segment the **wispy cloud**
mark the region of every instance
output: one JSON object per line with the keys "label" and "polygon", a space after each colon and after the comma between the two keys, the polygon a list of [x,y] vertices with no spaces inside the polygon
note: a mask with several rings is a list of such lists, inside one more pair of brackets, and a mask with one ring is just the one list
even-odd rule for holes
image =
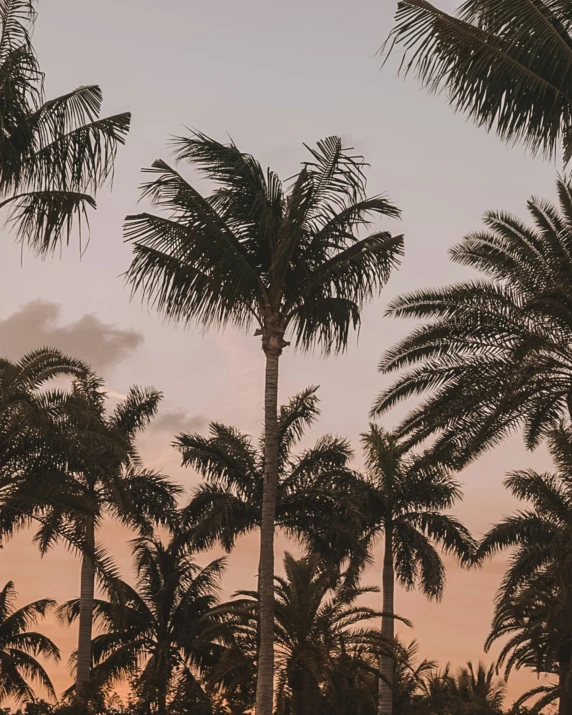
{"label": "wispy cloud", "polygon": [[17,311],[0,322],[0,354],[10,358],[16,358],[29,351],[41,347],[55,347],[70,355],[83,359],[98,371],[114,366],[126,358],[142,344],[143,338],[141,334],[131,329],[127,329],[104,323],[96,316],[92,314],[85,315],[75,322],[65,325],[61,325],[61,306],[56,303],[39,300],[24,305]]}
{"label": "wispy cloud", "polygon": [[158,431],[170,432],[171,433],[200,431],[205,428],[208,422],[207,418],[201,415],[192,415],[183,409],[179,408],[173,410],[161,411],[152,424],[152,429]]}

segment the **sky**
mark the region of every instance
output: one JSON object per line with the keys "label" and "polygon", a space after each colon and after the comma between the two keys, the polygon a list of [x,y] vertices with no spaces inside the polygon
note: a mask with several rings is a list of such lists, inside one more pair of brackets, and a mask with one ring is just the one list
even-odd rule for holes
{"label": "sky", "polygon": [[[367,429],[369,408],[387,380],[376,371],[382,353],[411,329],[412,323],[383,317],[387,301],[403,292],[462,279],[472,274],[448,261],[447,251],[467,233],[479,228],[483,211],[502,208],[525,218],[528,196],[554,197],[558,165],[529,157],[520,147],[510,148],[451,111],[443,97],[428,96],[413,80],[397,79],[397,58],[383,66],[377,51],[393,25],[394,0],[291,0],[287,3],[264,0],[161,0],[100,0],[92,4],[73,0],[40,1],[34,40],[46,78],[47,95],[53,97],[81,84],[101,84],[106,114],[130,110],[134,116],[127,146],[119,153],[112,191],[101,192],[91,223],[91,242],[82,257],[74,241],[56,257],[42,262],[16,244],[7,227],[1,228],[0,297],[0,352],[11,359],[42,345],[51,345],[90,362],[105,378],[112,402],[134,384],[153,385],[165,394],[160,415],[140,444],[148,466],[173,476],[189,492],[199,479],[181,466],[170,442],[178,431],[205,431],[212,418],[257,436],[262,426],[263,358],[259,339],[230,330],[218,334],[166,324],[128,293],[121,276],[130,263],[130,247],[122,239],[122,218],[136,211],[141,170],[157,158],[169,158],[168,138],[196,128],[222,141],[230,135],[236,144],[287,179],[306,156],[303,145],[335,133],[369,161],[368,188],[370,194],[387,193],[403,212],[403,221],[383,224],[388,230],[405,234],[406,254],[383,293],[365,310],[359,340],[354,336],[345,355],[329,359],[286,352],[281,365],[280,401],[311,385],[320,385],[322,416],[303,444],[310,444],[321,434],[332,433],[350,438],[356,449],[356,466],[360,467],[359,434]],[[428,604],[419,594],[398,592],[396,611],[413,622],[414,630],[401,633],[405,639],[417,638],[422,656],[458,666],[470,659],[492,661],[482,650],[505,561],[500,558],[471,573],[449,564],[447,590],[441,604]],[[545,451],[526,453],[517,434],[460,475],[466,499],[454,510],[478,536],[516,506],[501,484],[507,471],[522,468],[550,469]],[[1,580],[14,580],[21,603],[51,595],[60,602],[78,595],[80,563],[62,547],[40,559],[28,532],[6,543],[0,555]],[[257,560],[256,536],[244,538],[230,557],[224,592],[254,586]],[[111,548],[126,577],[130,578],[129,533],[115,524],[106,524],[100,538]],[[62,628],[52,618],[45,627],[68,657],[74,646],[75,630]],[[535,676],[517,673],[508,685],[511,698],[536,683]],[[59,691],[70,682],[66,666],[49,669]],[[404,415],[405,405],[381,420],[389,428]],[[378,584],[381,560],[377,559],[365,580]],[[443,10],[454,10],[453,0],[439,0]],[[191,169],[183,168],[186,177],[198,181]],[[286,543],[278,541],[277,556]]]}

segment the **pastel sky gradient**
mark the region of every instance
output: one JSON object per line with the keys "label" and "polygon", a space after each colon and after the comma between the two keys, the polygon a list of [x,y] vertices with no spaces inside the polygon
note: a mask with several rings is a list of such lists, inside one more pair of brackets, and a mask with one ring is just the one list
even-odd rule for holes
{"label": "pastel sky gradient", "polygon": [[[323,417],[306,442],[326,432],[348,436],[358,448],[359,433],[367,428],[369,407],[385,381],[377,372],[379,357],[412,326],[383,316],[387,300],[404,291],[451,282],[470,274],[449,262],[446,253],[465,233],[478,228],[483,211],[500,207],[524,217],[526,199],[533,194],[553,198],[557,166],[528,157],[520,148],[508,148],[451,111],[442,97],[429,97],[412,81],[397,80],[394,60],[383,68],[376,52],[392,25],[395,0],[291,0],[287,3],[264,0],[161,0],[98,0],[97,4],[70,0],[40,1],[35,43],[44,69],[49,97],[81,84],[99,83],[104,90],[106,114],[130,109],[134,127],[117,163],[113,193],[101,193],[98,210],[91,220],[91,242],[81,261],[76,244],[62,251],[61,258],[40,262],[16,245],[4,227],[0,268],[0,350],[10,358],[43,344],[54,345],[94,363],[115,395],[123,395],[131,383],[156,386],[165,394],[162,414],[141,445],[149,467],[162,469],[190,489],[198,480],[182,468],[169,443],[178,430],[204,430],[210,419],[225,421],[255,435],[261,430],[263,358],[258,339],[231,331],[215,335],[164,324],[129,296],[120,277],[130,262],[130,248],[122,243],[122,217],[136,209],[141,168],[168,154],[167,138],[192,126],[220,139],[230,134],[238,146],[288,178],[304,157],[303,144],[337,133],[370,161],[369,193],[387,192],[403,211],[403,222],[387,227],[406,234],[406,257],[381,297],[365,311],[359,342],[353,337],[346,355],[328,360],[286,352],[282,363],[281,400],[311,384],[319,384]],[[397,611],[414,622],[414,631],[423,655],[456,665],[483,657],[482,646],[491,618],[493,597],[504,567],[501,558],[478,572],[463,572],[451,564],[443,603],[428,604],[417,594],[398,593]],[[550,468],[544,450],[527,454],[516,435],[463,473],[465,500],[456,510],[477,536],[515,506],[501,485],[505,472],[522,467]],[[22,602],[49,595],[61,601],[78,595],[79,562],[62,547],[40,559],[27,533],[7,544],[0,555],[2,580],[14,579]],[[256,538],[247,538],[230,557],[225,590],[254,586],[257,557]],[[129,576],[129,534],[116,525],[106,525],[103,538]],[[47,628],[68,656],[74,645],[75,633],[50,622]],[[535,681],[531,675],[517,674],[508,686],[511,697]],[[59,690],[70,682],[65,668],[50,669]],[[383,421],[389,427],[403,415],[404,408]],[[379,582],[379,560],[366,579]],[[451,11],[456,2],[440,0],[440,6]]]}

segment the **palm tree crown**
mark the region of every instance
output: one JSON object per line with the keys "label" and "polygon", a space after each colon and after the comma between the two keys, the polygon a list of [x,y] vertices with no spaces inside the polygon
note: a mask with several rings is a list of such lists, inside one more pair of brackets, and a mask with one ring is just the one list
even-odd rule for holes
{"label": "palm tree crown", "polygon": [[505,694],[505,684],[499,679],[495,677],[495,668],[493,664],[487,668],[481,661],[476,666],[470,661],[465,667],[460,668],[450,682],[450,696],[452,703],[451,712],[476,712],[480,715],[502,715],[503,711],[502,707]]}
{"label": "palm tree crown", "polygon": [[514,593],[527,579],[549,567],[572,572],[572,554],[570,550],[572,539],[572,428],[561,427],[549,434],[549,448],[558,470],[555,474],[537,472],[533,470],[517,471],[508,476],[505,483],[515,497],[530,502],[531,507],[506,518],[493,527],[485,536],[478,548],[477,557],[481,560],[507,548],[516,547],[516,551],[512,559],[503,584],[503,589],[507,595]]}
{"label": "palm tree crown", "polygon": [[[426,708],[420,706],[420,701],[426,704],[428,689],[427,685],[431,682],[438,666],[435,661],[419,658],[419,645],[415,640],[406,645],[401,643],[396,637],[395,668],[393,683],[393,709],[396,715],[408,715],[412,713],[424,714]],[[378,703],[376,702],[375,713],[378,709]]]}
{"label": "palm tree crown", "polygon": [[224,145],[200,133],[175,139],[176,158],[190,163],[217,185],[215,191],[206,199],[165,161],[156,161],[149,171],[156,178],[144,186],[144,194],[164,215],[144,213],[126,218],[126,238],[133,242],[134,260],[126,276],[133,290],[140,291],[168,318],[188,322],[198,321],[207,326],[232,324],[247,330],[254,321],[263,332],[292,333],[297,346],[306,349],[318,344],[326,351],[346,345],[349,328],[358,324],[361,305],[385,284],[402,251],[403,240],[382,230],[360,239],[357,231],[369,227],[373,216],[399,217],[399,211],[383,196],[367,197],[363,159],[350,154],[337,136],[320,141],[287,190],[273,170],[265,171],[252,156],[241,152],[234,144]]}
{"label": "palm tree crown", "polygon": [[[352,553],[358,531],[357,504],[351,500],[355,477],[348,465],[353,453],[346,440],[330,436],[321,437],[314,446],[296,455],[292,452],[306,430],[319,416],[316,388],[309,388],[294,397],[281,409],[279,419],[279,475],[277,505],[275,518],[277,526],[296,539],[301,539],[311,548],[338,561]],[[232,549],[238,537],[261,526],[264,476],[264,440],[256,447],[250,437],[233,428],[212,422],[208,438],[197,434],[180,434],[174,443],[183,456],[183,464],[196,470],[207,480],[197,487],[189,504],[183,511],[183,523],[193,543],[199,548],[208,548],[219,542],[228,552]]]}
{"label": "palm tree crown", "polygon": [[396,24],[385,46],[391,50],[397,45],[405,49],[402,68],[406,73],[416,72],[424,87],[433,92],[445,90],[450,103],[455,109],[468,115],[477,125],[496,130],[502,139],[510,142],[521,141],[534,152],[541,152],[551,156],[563,145],[565,163],[572,157],[572,20],[567,3],[553,0],[464,0],[455,15],[451,15],[425,0],[401,0],[398,5]]}
{"label": "palm tree crown", "polygon": [[[94,638],[92,646],[94,667],[93,678],[98,685],[115,684],[129,676],[137,676],[136,688],[143,702],[154,707],[159,715],[164,715],[169,700],[176,697],[199,698],[202,690],[201,673],[214,663],[223,648],[219,643],[224,633],[221,617],[215,611],[219,601],[219,583],[224,567],[224,560],[216,560],[204,567],[198,566],[182,537],[174,537],[166,544],[154,535],[135,539],[133,550],[137,574],[137,582],[135,588],[122,581],[114,581],[111,601],[96,600],[94,612],[104,632]],[[63,605],[59,611],[60,617],[71,624],[80,614],[80,601],[76,600]]]}
{"label": "palm tree crown", "polygon": [[572,632],[569,625],[572,618],[572,553],[570,547],[572,540],[572,428],[562,426],[549,434],[549,449],[558,470],[555,474],[540,474],[532,470],[515,472],[508,477],[505,483],[516,498],[528,502],[530,506],[505,519],[491,529],[484,537],[476,555],[481,560],[506,548],[514,548],[509,566],[498,593],[493,623],[487,646],[500,638],[508,638],[500,652],[499,665],[505,665],[506,674],[514,667],[528,667],[539,672],[558,674],[559,684],[557,692],[554,688],[537,690],[532,694],[542,694],[540,704],[559,696],[561,713],[568,713],[572,705]]}
{"label": "palm tree crown", "polygon": [[[287,711],[295,715],[327,713],[336,700],[336,686],[352,671],[351,676],[358,680],[360,675],[376,673],[375,655],[384,648],[378,632],[367,623],[381,614],[357,602],[361,596],[378,590],[364,587],[347,588],[337,569],[323,562],[316,554],[297,560],[287,552],[284,557],[285,577],[275,577],[275,639],[277,654],[277,674],[280,685],[279,690],[278,707],[290,706]],[[258,593],[245,591],[237,594],[241,598],[228,604],[226,609],[236,617],[243,652],[250,652],[255,659],[257,637],[256,633]]]}
{"label": "palm tree crown", "polygon": [[496,662],[499,668],[504,667],[506,678],[513,669],[528,668],[539,673],[558,673],[560,661],[569,659],[572,648],[572,630],[570,626],[569,612],[570,602],[566,603],[567,594],[563,593],[554,568],[543,569],[524,580],[518,588],[501,586],[496,599],[494,617],[485,646],[488,651],[497,640],[505,640]]}
{"label": "palm tree crown", "polygon": [[10,697],[19,702],[36,699],[34,692],[28,681],[35,681],[45,689],[50,696],[55,699],[55,692],[50,678],[36,656],[59,661],[60,653],[56,645],[48,638],[40,633],[28,629],[33,626],[51,610],[56,603],[50,599],[39,600],[17,609],[14,604],[16,596],[13,582],[8,582],[0,592],[0,701]]}
{"label": "palm tree crown", "polygon": [[0,207],[9,209],[9,217],[16,225],[19,237],[40,254],[50,253],[64,240],[68,240],[74,224],[85,224],[88,209],[95,207],[94,193],[111,175],[118,145],[124,143],[130,125],[130,114],[124,113],[100,119],[102,96],[99,86],[84,86],[46,102],[43,87],[43,76],[31,42],[30,30],[35,14],[33,0],[1,0],[0,6],[0,111],[2,132],[0,138]]}
{"label": "palm tree crown", "polygon": [[75,529],[76,535],[74,545],[83,544],[86,520],[91,520],[97,527],[105,515],[115,517],[136,528],[148,528],[151,519],[164,524],[175,506],[174,498],[181,490],[166,478],[142,467],[136,444],[136,435],[146,428],[156,413],[162,395],[152,388],[131,387],[124,401],[119,402],[111,413],[107,412],[108,395],[104,391],[103,381],[93,373],[88,372],[75,380],[66,403],[66,413],[60,436],[59,471],[39,490],[30,495],[24,483],[22,489],[11,495],[10,506],[15,506],[29,498],[43,510],[45,518],[35,537],[43,554],[58,540],[68,534],[73,541]]}
{"label": "palm tree crown", "polygon": [[505,684],[495,677],[495,665],[487,667],[480,661],[477,666],[470,662],[453,672],[448,664],[442,671],[435,668],[422,674],[419,687],[413,700],[414,704],[412,711],[424,715],[430,715],[437,713],[444,715],[502,715],[505,692]]}
{"label": "palm tree crown", "polygon": [[398,580],[405,588],[420,588],[428,598],[441,598],[444,586],[444,567],[436,546],[468,563],[475,544],[468,530],[453,516],[443,512],[450,509],[461,497],[461,488],[444,465],[428,456],[413,454],[392,434],[375,425],[370,425],[370,431],[361,436],[365,454],[366,472],[363,484],[362,517],[365,525],[364,530],[371,547],[381,534],[392,543],[393,563]]}
{"label": "palm tree crown", "polygon": [[557,182],[559,205],[532,198],[527,205],[534,223],[531,227],[504,212],[489,212],[485,217],[486,231],[468,235],[451,253],[454,262],[475,268],[485,274],[483,279],[465,282],[441,289],[428,289],[400,297],[391,304],[389,310],[392,315],[433,321],[420,327],[386,354],[380,368],[388,372],[408,367],[408,371],[378,398],[374,410],[378,415],[403,399],[429,391],[429,397],[411,412],[401,426],[414,442],[436,433],[435,449],[455,454],[463,462],[495,444],[510,431],[523,425],[528,446],[534,447],[545,432],[557,424],[562,415],[568,415],[572,406],[572,323],[570,281],[572,274],[572,185],[563,179]]}
{"label": "palm tree crown", "polygon": [[[87,366],[79,361],[65,356],[57,350],[43,348],[31,352],[16,361],[0,360],[0,536],[7,536],[30,521],[41,509],[40,500],[34,498],[42,490],[51,488],[51,483],[58,461],[61,457],[62,425],[67,423],[67,415],[71,394],[68,389],[54,389],[54,379],[79,379],[88,372]],[[27,503],[15,504],[12,499],[15,493],[26,495]]]}

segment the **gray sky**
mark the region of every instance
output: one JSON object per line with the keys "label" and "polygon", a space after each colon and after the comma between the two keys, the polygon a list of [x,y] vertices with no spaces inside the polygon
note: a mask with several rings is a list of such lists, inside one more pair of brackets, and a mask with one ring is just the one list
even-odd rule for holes
{"label": "gray sky", "polygon": [[[287,178],[305,157],[302,145],[338,133],[369,160],[369,193],[387,192],[404,213],[403,222],[386,227],[406,234],[406,257],[381,297],[365,313],[359,344],[354,338],[346,355],[332,359],[286,354],[282,365],[281,399],[311,384],[319,384],[324,415],[311,437],[330,431],[356,439],[367,426],[369,407],[383,383],[375,368],[383,351],[411,328],[407,323],[383,318],[386,301],[401,292],[460,279],[469,274],[448,262],[447,252],[465,233],[478,228],[483,210],[501,208],[525,216],[525,200],[532,194],[553,197],[557,166],[527,157],[521,148],[509,149],[450,110],[443,98],[427,96],[414,81],[397,80],[395,60],[382,69],[376,53],[391,26],[395,3],[389,0],[291,0],[288,4],[258,0],[231,1],[150,0],[55,0],[40,2],[35,42],[45,72],[48,97],[82,84],[97,83],[103,87],[105,113],[131,110],[134,125],[117,163],[113,193],[103,192],[91,224],[91,243],[81,262],[74,244],[59,259],[40,262],[18,247],[4,228],[0,272],[0,342],[9,357],[48,342],[92,361],[105,377],[111,390],[122,395],[131,383],[151,384],[165,392],[163,415],[143,446],[150,466],[164,469],[191,486],[194,477],[181,471],[169,445],[174,432],[183,429],[203,429],[210,418],[225,421],[257,434],[261,426],[263,360],[258,340],[231,331],[209,335],[165,325],[129,297],[119,276],[129,266],[130,248],[122,243],[122,217],[136,210],[141,167],[168,155],[167,138],[192,126],[220,139],[229,134],[240,147]],[[478,658],[491,614],[491,599],[503,569],[494,563],[481,574],[451,571],[449,592],[441,606],[428,606],[416,595],[399,596],[398,611],[414,621],[424,654],[457,663]],[[478,534],[513,506],[500,484],[507,469],[546,465],[543,452],[527,456],[516,437],[467,471],[464,504],[457,510]],[[46,556],[42,565],[24,535],[4,550],[1,565],[7,577],[14,578],[23,598],[46,596],[45,578],[54,584],[50,595],[66,599],[76,592],[77,564],[65,553]],[[256,543],[247,540],[233,557],[228,589],[243,585],[244,563],[252,580],[256,562]],[[441,7],[451,11],[455,2],[440,0]],[[129,550],[114,537],[124,557]],[[389,426],[403,411],[384,421]]]}

